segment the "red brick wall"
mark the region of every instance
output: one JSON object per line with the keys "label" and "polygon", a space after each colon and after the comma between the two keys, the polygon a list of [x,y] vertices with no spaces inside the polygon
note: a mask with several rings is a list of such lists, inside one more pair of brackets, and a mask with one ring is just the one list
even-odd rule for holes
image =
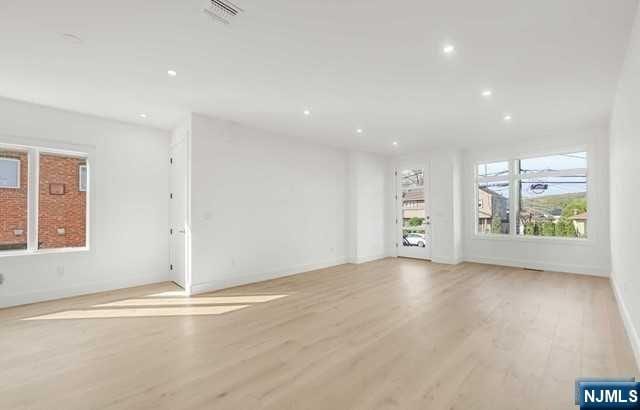
{"label": "red brick wall", "polygon": [[[38,231],[39,248],[85,247],[86,225],[86,192],[79,191],[79,166],[86,163],[84,159],[44,154],[40,156],[39,214]],[[50,192],[51,184],[64,184],[64,195],[55,195]],[[57,229],[64,229],[64,234],[59,233]]]}
{"label": "red brick wall", "polygon": [[[20,159],[20,189],[6,188],[0,188],[0,249],[13,248],[26,248],[27,240],[27,213],[28,167],[28,158],[27,153],[14,151],[0,150],[0,157]],[[16,237],[15,230],[23,230],[22,235]]]}

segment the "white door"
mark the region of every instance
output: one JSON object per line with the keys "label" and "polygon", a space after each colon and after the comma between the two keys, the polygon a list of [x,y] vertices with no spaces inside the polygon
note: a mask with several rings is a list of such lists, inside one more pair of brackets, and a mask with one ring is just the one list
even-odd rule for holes
{"label": "white door", "polygon": [[426,176],[425,167],[408,167],[396,170],[397,180],[396,184],[397,202],[397,236],[398,256],[425,259],[430,259],[432,243],[430,213],[430,201],[428,197],[428,180]]}
{"label": "white door", "polygon": [[172,147],[170,154],[170,193],[169,197],[170,205],[170,279],[181,287],[185,288],[187,281],[186,253],[187,239],[187,146],[186,140],[183,140]]}

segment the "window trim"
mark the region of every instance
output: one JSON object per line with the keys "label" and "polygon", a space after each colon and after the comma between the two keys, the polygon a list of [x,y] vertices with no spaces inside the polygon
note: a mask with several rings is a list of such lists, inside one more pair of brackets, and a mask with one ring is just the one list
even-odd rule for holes
{"label": "window trim", "polygon": [[[592,165],[593,152],[589,147],[583,145],[557,150],[543,150],[525,154],[505,155],[488,159],[484,158],[476,158],[473,163],[473,185],[474,202],[477,204],[480,177],[485,181],[498,180],[503,181],[509,179],[509,189],[510,230],[509,234],[487,233],[478,232],[478,221],[479,209],[477,205],[473,211],[472,239],[477,240],[501,240],[527,242],[536,242],[579,245],[590,245],[594,243],[594,234],[591,230],[585,238],[537,236],[529,235],[518,235],[517,230],[517,218],[512,216],[518,216],[520,204],[520,190],[516,188],[522,178],[519,172],[519,161],[528,159],[567,154],[572,154],[578,152],[585,152],[587,161],[586,180],[587,191],[586,193],[587,203],[591,204],[592,181],[590,169]],[[482,177],[478,175],[478,165],[495,162],[508,162],[509,172],[506,176],[490,177]],[[532,173],[535,177],[554,176],[562,175],[564,171],[553,171],[549,172]]]}
{"label": "window trim", "polygon": [[8,157],[0,156],[0,161],[5,161],[16,162],[18,163],[17,172],[17,185],[15,186],[6,186],[0,187],[0,189],[20,189],[21,187],[21,160],[17,158]]}
{"label": "window trim", "polygon": [[71,247],[38,249],[38,241],[39,229],[38,225],[39,207],[39,182],[40,154],[48,154],[82,158],[86,160],[87,174],[88,179],[90,174],[93,155],[93,150],[80,150],[55,147],[56,143],[41,143],[33,144],[11,143],[12,137],[0,140],[0,148],[26,152],[28,157],[27,174],[27,249],[0,251],[0,258],[17,256],[51,254],[82,252],[90,252],[91,230],[91,190],[92,180],[87,186],[85,222],[85,247]]}

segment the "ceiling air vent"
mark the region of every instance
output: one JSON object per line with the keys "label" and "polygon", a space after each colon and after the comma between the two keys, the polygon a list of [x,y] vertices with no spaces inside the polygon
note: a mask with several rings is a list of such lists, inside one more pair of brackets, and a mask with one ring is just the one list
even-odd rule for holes
{"label": "ceiling air vent", "polygon": [[229,24],[231,20],[239,15],[243,10],[239,7],[232,3],[226,0],[209,0],[208,8],[207,6],[203,11],[214,19],[225,24]]}

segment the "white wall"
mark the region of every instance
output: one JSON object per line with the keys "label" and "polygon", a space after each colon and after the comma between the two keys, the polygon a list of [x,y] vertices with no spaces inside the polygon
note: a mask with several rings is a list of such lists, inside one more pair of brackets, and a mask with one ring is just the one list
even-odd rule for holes
{"label": "white wall", "polygon": [[622,74],[614,107],[611,128],[610,152],[611,204],[611,240],[612,274],[613,283],[626,327],[636,354],[637,363],[640,367],[640,267],[638,255],[640,248],[640,219],[637,214],[640,201],[640,127],[640,12],[639,9],[625,65]]}
{"label": "white wall", "polygon": [[159,131],[21,102],[0,99],[0,142],[44,146],[89,152],[91,156],[90,250],[85,252],[15,256],[0,256],[0,271],[5,277],[5,281],[0,287],[0,307],[163,281],[167,279],[168,261],[168,200],[168,157],[169,135]]}
{"label": "white wall", "polygon": [[460,209],[461,196],[460,185],[461,161],[459,152],[453,151],[435,151],[431,153],[430,168],[430,191],[433,239],[432,252],[432,261],[440,263],[456,264],[462,261],[463,248],[461,239],[462,217]]}
{"label": "white wall", "polygon": [[[464,172],[462,176],[464,224],[464,260],[503,265],[566,272],[608,276],[610,272],[609,225],[608,131],[603,129],[587,131],[574,135],[561,134],[550,138],[541,138],[524,143],[516,143],[473,150],[467,150],[464,154]],[[478,162],[512,159],[517,157],[575,150],[587,149],[588,159],[588,175],[589,239],[582,241],[561,239],[508,237],[497,239],[475,235],[474,165]]]}
{"label": "white wall", "polygon": [[387,230],[389,226],[387,222],[386,201],[387,185],[390,174],[388,174],[389,167],[387,158],[377,155],[358,152],[350,152],[348,165],[349,173],[348,201],[349,205],[349,260],[355,263],[361,263],[385,257],[387,253],[385,240]]}
{"label": "white wall", "polygon": [[193,114],[191,128],[192,136],[191,227],[193,292],[195,293],[343,263],[347,260],[348,212],[348,157],[346,151],[301,142],[229,122]]}

